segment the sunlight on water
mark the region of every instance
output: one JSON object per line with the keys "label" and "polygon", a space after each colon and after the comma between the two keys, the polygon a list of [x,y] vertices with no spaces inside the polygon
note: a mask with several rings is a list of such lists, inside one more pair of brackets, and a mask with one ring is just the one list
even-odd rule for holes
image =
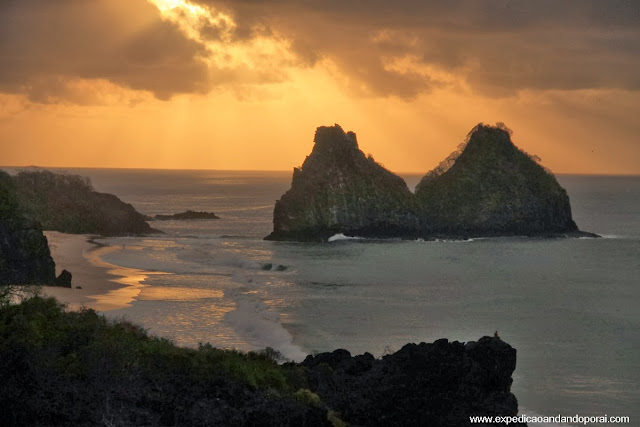
{"label": "sunlight on water", "polygon": [[116,246],[110,246],[108,247],[99,247],[94,250],[88,251],[85,255],[89,262],[96,266],[106,268],[109,274],[115,276],[111,281],[123,285],[121,288],[108,291],[107,293],[88,296],[97,302],[91,305],[97,310],[102,311],[117,309],[130,306],[134,300],[136,300],[144,286],[143,282],[151,275],[164,274],[167,273],[149,272],[132,268],[123,267],[103,261],[102,256],[121,250]]}

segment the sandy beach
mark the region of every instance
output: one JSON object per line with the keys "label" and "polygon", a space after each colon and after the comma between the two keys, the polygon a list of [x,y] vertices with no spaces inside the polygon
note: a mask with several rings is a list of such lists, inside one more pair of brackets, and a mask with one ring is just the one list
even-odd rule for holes
{"label": "sandy beach", "polygon": [[101,256],[121,249],[115,246],[103,246],[89,242],[92,236],[67,234],[47,230],[45,234],[48,240],[52,256],[56,264],[56,275],[65,269],[72,273],[72,288],[53,287],[47,286],[42,288],[44,294],[56,298],[71,310],[75,310],[85,307],[94,309],[98,311],[107,311],[127,307],[136,299],[145,285],[143,283],[149,273],[141,270],[120,267],[109,263],[102,260]]}

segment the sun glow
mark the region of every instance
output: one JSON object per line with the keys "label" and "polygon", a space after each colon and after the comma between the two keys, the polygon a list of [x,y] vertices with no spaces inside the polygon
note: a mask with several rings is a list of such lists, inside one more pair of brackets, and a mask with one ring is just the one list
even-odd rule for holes
{"label": "sun glow", "polygon": [[286,39],[273,34],[266,36],[257,35],[251,38],[239,40],[232,37],[236,27],[233,17],[211,7],[192,4],[185,0],[147,0],[156,6],[163,18],[175,24],[190,38],[198,42],[207,48],[206,56],[201,59],[210,66],[212,70],[226,70],[241,76],[247,81],[251,82],[272,83],[281,81],[286,68],[295,64],[296,58],[291,49],[290,42]]}
{"label": "sun glow", "polygon": [[198,41],[205,41],[202,35],[203,30],[208,29],[214,29],[218,32],[221,39],[228,40],[236,24],[230,16],[212,8],[195,5],[184,0],[147,0],[151,3],[156,6],[164,18],[175,23],[191,38]]}

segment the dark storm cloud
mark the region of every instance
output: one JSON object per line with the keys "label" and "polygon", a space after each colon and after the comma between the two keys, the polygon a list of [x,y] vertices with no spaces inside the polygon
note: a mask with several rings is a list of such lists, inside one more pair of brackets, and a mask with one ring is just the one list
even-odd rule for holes
{"label": "dark storm cloud", "polygon": [[[522,89],[557,89],[564,90],[597,88],[640,89],[640,2],[632,0],[431,0],[190,0],[195,3],[228,11],[237,24],[229,41],[227,31],[214,26],[202,28],[202,39],[230,43],[246,43],[257,36],[287,39],[298,60],[294,65],[261,58],[257,71],[240,68],[213,69],[202,60],[210,54],[204,45],[188,38],[174,24],[162,20],[157,9],[145,0],[0,0],[0,92],[25,93],[34,101],[49,102],[72,97],[64,95],[73,79],[103,79],[123,87],[150,91],[163,100],[177,93],[204,93],[216,86],[232,84],[251,85],[284,80],[286,76],[285,66],[311,67],[326,57],[338,67],[339,76],[357,91],[373,95],[412,98],[435,87],[450,84],[428,70],[442,70],[463,78],[475,91],[496,96],[508,95]],[[395,60],[410,57],[414,68],[392,67]]]}
{"label": "dark storm cloud", "polygon": [[500,96],[521,89],[570,89],[607,88],[640,89],[640,2],[632,0],[564,0],[444,0],[436,1],[414,0],[326,0],[322,1],[278,0],[198,0],[198,2],[225,9],[233,14],[238,24],[238,32],[247,35],[254,26],[266,27],[290,39],[303,63],[311,64],[319,58],[326,57],[337,63],[344,75],[368,87],[373,93],[409,97],[433,87],[434,81],[428,76],[393,71],[384,65],[390,57],[414,56],[424,63],[464,76],[475,90]]}
{"label": "dark storm cloud", "polygon": [[71,79],[104,79],[124,87],[152,91],[158,98],[167,98],[176,93],[207,91],[208,70],[200,58],[206,53],[203,46],[187,38],[173,24],[161,20],[157,9],[146,1],[114,0],[3,0],[0,5],[0,91],[12,93],[25,93],[35,102],[53,102],[65,98],[65,88]]}

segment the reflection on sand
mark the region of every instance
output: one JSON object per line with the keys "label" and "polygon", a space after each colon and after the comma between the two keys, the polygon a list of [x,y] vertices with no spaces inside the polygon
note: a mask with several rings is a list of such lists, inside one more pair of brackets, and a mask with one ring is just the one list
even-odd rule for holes
{"label": "reflection on sand", "polygon": [[85,258],[94,266],[107,269],[108,274],[119,277],[109,280],[112,282],[123,285],[122,286],[102,294],[92,295],[88,297],[96,301],[90,306],[99,311],[104,311],[118,309],[130,306],[133,301],[138,297],[142,289],[145,285],[143,283],[146,278],[151,275],[170,274],[162,272],[151,272],[137,269],[118,266],[107,262],[102,259],[102,256],[120,250],[118,246],[96,246],[84,252]]}

